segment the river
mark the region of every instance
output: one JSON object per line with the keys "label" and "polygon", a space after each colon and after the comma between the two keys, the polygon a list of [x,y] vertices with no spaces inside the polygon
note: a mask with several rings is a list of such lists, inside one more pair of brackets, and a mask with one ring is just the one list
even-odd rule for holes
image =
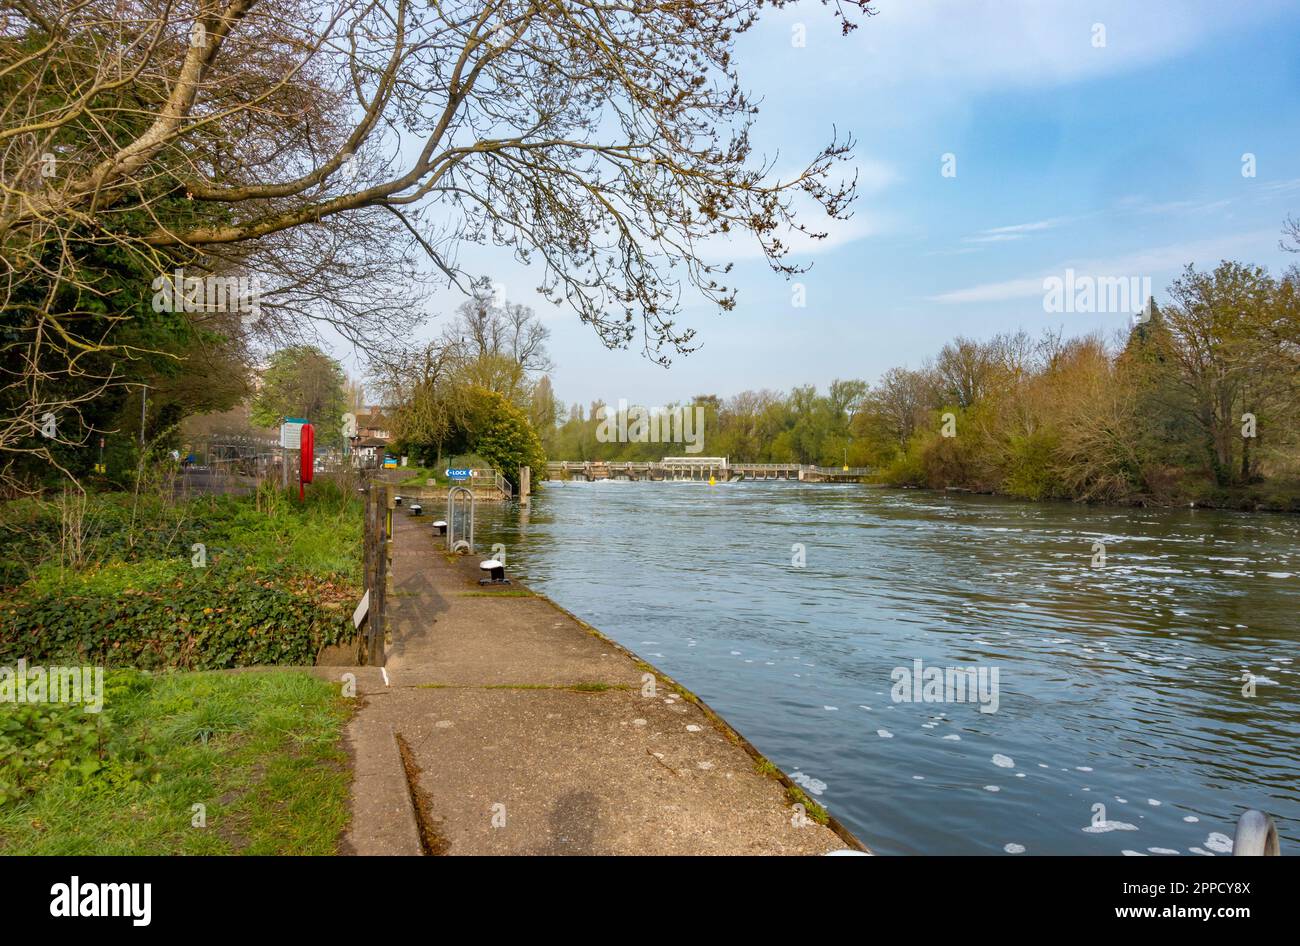
{"label": "river", "polygon": [[[528,508],[480,505],[478,547],[504,544],[510,571],[696,692],[880,854],[1223,854],[1241,809],[1256,806],[1277,818],[1284,854],[1300,853],[1300,647],[1300,518],[1283,515],[1093,507],[845,485],[575,482],[547,484]],[[931,669],[977,670],[980,687],[902,689]]]}

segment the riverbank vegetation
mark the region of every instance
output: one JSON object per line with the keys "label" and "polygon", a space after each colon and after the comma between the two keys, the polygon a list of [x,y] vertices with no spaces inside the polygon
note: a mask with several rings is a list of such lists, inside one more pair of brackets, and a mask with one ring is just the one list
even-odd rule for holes
{"label": "riverbank vegetation", "polygon": [[81,706],[45,703],[0,706],[0,855],[334,854],[348,817],[349,772],[340,732],[352,708],[337,686],[299,672],[153,674],[116,669],[106,674],[103,712],[87,714]]}
{"label": "riverbank vegetation", "polygon": [[[893,485],[990,491],[1023,498],[1129,503],[1186,504],[1300,510],[1300,272],[1296,267],[1278,279],[1256,266],[1225,261],[1210,273],[1187,267],[1158,306],[1153,300],[1122,337],[1004,334],[985,341],[957,337],[918,369],[892,368],[875,383],[836,379],[823,394],[811,385],[788,392],[747,391],[730,398],[699,396],[689,403],[705,410],[704,452],[736,460],[872,467],[875,480]],[[673,444],[600,442],[597,418],[606,405],[570,408],[564,421],[543,432],[549,455],[563,458],[653,460],[681,450]]]}
{"label": "riverbank vegetation", "polygon": [[266,664],[313,664],[321,648],[351,640],[354,631],[348,616],[359,595],[361,514],[355,492],[326,480],[312,485],[305,503],[265,482],[251,497],[207,496],[176,499],[155,491],[87,493],[70,488],[52,498],[25,498],[0,505],[0,578],[5,600],[0,605],[0,665],[61,660],[150,669],[211,669]]}

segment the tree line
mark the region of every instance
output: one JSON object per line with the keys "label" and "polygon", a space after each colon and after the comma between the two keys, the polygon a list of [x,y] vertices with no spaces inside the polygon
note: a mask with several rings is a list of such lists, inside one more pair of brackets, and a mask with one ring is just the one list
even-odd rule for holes
{"label": "tree line", "polygon": [[[1191,502],[1300,508],[1300,266],[1274,278],[1262,267],[1227,261],[1207,272],[1189,265],[1170,286],[1164,304],[1151,301],[1127,333],[1111,339],[1096,334],[1066,339],[1059,331],[1003,333],[985,341],[957,337],[918,368],[891,368],[873,385],[860,380],[833,380],[824,393],[809,384],[784,393],[768,390],[746,391],[726,399],[706,394],[666,407],[702,407],[705,415],[704,452],[736,460],[872,467],[876,480],[900,486],[968,489],[1026,498],[1135,503]],[[542,431],[547,453],[558,459],[652,460],[682,452],[673,444],[611,442],[598,436],[601,417],[616,407],[598,402],[558,409],[556,425]]]}

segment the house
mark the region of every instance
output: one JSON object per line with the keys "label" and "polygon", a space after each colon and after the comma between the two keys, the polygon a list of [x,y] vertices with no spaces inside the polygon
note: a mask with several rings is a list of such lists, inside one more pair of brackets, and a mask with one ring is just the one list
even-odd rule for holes
{"label": "house", "polygon": [[392,437],[388,428],[388,421],[379,407],[373,406],[366,412],[356,414],[357,436],[362,439],[377,439],[386,442]]}
{"label": "house", "polygon": [[354,467],[377,468],[382,465],[384,455],[391,436],[387,420],[378,406],[372,406],[365,412],[356,414],[356,434],[351,443]]}

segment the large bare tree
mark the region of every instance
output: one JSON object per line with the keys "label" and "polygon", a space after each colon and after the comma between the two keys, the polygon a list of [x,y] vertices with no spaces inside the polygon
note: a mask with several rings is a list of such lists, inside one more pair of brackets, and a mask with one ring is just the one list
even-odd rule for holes
{"label": "large bare tree", "polygon": [[[801,270],[788,256],[789,233],[820,233],[792,212],[795,196],[809,197],[832,217],[845,217],[854,186],[831,172],[851,144],[834,136],[798,173],[779,179],[752,151],[749,132],[757,111],[736,71],[732,47],[765,6],[785,7],[788,0],[51,0],[0,0],[0,92],[0,297],[23,312],[8,360],[8,384],[28,387],[18,427],[33,433],[43,402],[39,384],[75,367],[81,354],[110,346],[101,328],[81,333],[79,318],[101,290],[77,263],[88,245],[130,260],[140,271],[164,273],[181,264],[206,273],[252,271],[263,276],[289,327],[302,316],[325,318],[360,342],[375,332],[401,333],[415,274],[408,250],[418,249],[442,277],[465,288],[472,282],[457,252],[467,242],[497,244],[536,266],[540,292],[570,307],[610,346],[626,346],[640,335],[646,354],[662,362],[692,348],[693,329],[676,324],[684,290],[693,289],[725,310],[734,306],[734,289],[723,283],[729,267],[704,261],[702,249],[713,238],[748,232],[779,273]],[[870,0],[829,0],[848,32]]]}

